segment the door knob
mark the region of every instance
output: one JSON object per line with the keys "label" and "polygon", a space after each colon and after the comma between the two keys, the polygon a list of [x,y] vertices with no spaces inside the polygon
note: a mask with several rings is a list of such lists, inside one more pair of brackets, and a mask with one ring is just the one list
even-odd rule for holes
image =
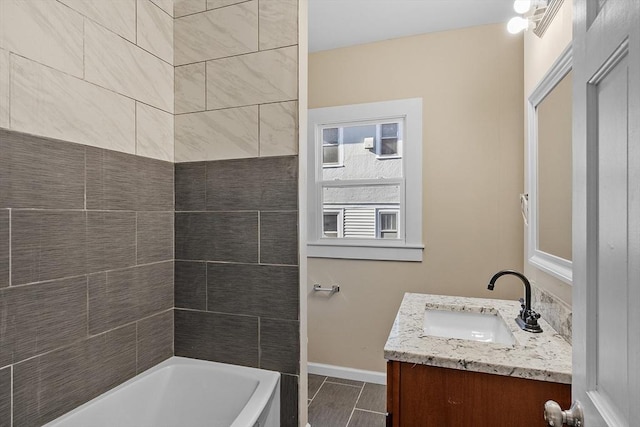
{"label": "door knob", "polygon": [[584,424],[584,420],[582,407],[579,401],[574,401],[570,409],[565,411],[563,411],[557,402],[550,400],[544,404],[544,417],[549,426],[554,427],[561,427],[566,424],[568,426],[582,427]]}

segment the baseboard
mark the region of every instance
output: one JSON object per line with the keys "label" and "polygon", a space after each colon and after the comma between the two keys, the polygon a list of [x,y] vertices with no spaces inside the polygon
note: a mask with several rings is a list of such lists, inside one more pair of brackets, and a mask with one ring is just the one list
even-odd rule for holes
{"label": "baseboard", "polygon": [[308,373],[317,375],[334,377],[339,378],[372,383],[386,385],[386,374],[380,372],[364,370],[325,364],[309,362],[308,365]]}

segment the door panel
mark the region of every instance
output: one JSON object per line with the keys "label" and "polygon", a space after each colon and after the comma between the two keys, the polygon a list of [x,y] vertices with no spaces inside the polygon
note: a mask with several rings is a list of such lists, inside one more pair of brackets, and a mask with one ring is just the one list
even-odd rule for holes
{"label": "door panel", "polygon": [[627,61],[625,57],[596,84],[596,95],[598,134],[597,138],[598,152],[598,247],[597,258],[598,274],[596,283],[597,289],[597,328],[596,371],[589,374],[596,377],[590,382],[596,386],[594,391],[603,406],[610,407],[610,412],[621,415],[623,425],[628,425],[628,352],[627,340],[628,324],[628,308],[627,245],[628,227],[627,185],[628,181],[627,166],[628,135],[627,130],[627,114],[620,114],[627,111]]}
{"label": "door panel", "polygon": [[640,418],[640,334],[637,329],[640,321],[640,216],[640,0],[574,0],[574,172],[573,225],[574,246],[573,349],[574,369],[572,395],[584,406],[586,427],[613,426],[635,426]]}

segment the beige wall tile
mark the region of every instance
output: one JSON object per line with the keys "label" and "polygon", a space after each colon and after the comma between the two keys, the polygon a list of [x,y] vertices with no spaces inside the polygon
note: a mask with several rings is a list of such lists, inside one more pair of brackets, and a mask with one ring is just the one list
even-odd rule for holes
{"label": "beige wall tile", "polygon": [[86,22],[85,29],[85,78],[89,81],[169,112],[173,112],[173,73],[173,67],[165,62],[99,26],[91,22]]}
{"label": "beige wall tile", "polygon": [[207,0],[207,9],[209,10],[227,6],[235,4],[240,3],[247,0]]}
{"label": "beige wall tile", "polygon": [[175,117],[175,162],[228,159],[254,157],[258,157],[258,106],[246,107],[179,115]]}
{"label": "beige wall tile", "polygon": [[206,10],[206,0],[175,0],[174,5],[174,17],[177,18],[186,15],[202,12]]}
{"label": "beige wall tile", "polygon": [[184,17],[175,20],[174,27],[175,65],[181,65],[256,51],[258,47],[258,1],[254,0],[249,2]]}
{"label": "beige wall tile", "polygon": [[0,47],[23,56],[76,76],[83,77],[83,19],[81,15],[55,1],[34,1],[0,0]]}
{"label": "beige wall tile", "polygon": [[259,137],[260,141],[260,157],[270,156],[293,155],[298,154],[298,102],[293,101],[288,102],[259,105],[260,127]]}
{"label": "beige wall tile", "polygon": [[173,161],[174,157],[174,145],[173,141],[174,133],[174,116],[171,114],[147,105],[140,103],[136,103],[136,154],[143,156],[169,161]]}
{"label": "beige wall tile", "polygon": [[260,0],[259,7],[259,47],[261,50],[293,45],[297,44],[298,36],[298,0]]}
{"label": "beige wall tile", "polygon": [[130,153],[135,153],[135,108],[134,101],[110,91],[29,60],[11,55],[11,128],[15,130]]}
{"label": "beige wall tile", "polygon": [[207,109],[213,109],[280,101],[292,100],[297,98],[297,46],[261,52],[216,60],[207,62]]}
{"label": "beige wall tile", "polygon": [[174,11],[174,1],[172,0],[151,0],[154,4],[162,9],[168,14],[172,17],[173,17]]}
{"label": "beige wall tile", "polygon": [[136,0],[58,0],[90,19],[133,42],[136,42]]}
{"label": "beige wall tile", "polygon": [[0,127],[9,128],[9,111],[10,75],[10,56],[9,52],[3,49],[0,49]]}
{"label": "beige wall tile", "polygon": [[141,47],[166,61],[173,64],[173,18],[149,0],[138,0],[137,19],[137,45]]}
{"label": "beige wall tile", "polygon": [[177,67],[175,69],[175,114],[201,111],[205,110],[205,101],[206,97],[205,84],[205,62]]}

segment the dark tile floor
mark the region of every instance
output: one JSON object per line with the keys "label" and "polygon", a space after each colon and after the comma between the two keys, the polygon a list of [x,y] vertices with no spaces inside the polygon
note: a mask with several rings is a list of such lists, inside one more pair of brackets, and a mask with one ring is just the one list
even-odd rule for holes
{"label": "dark tile floor", "polygon": [[385,427],[386,397],[386,386],[375,384],[330,377],[308,374],[309,420],[311,427]]}

